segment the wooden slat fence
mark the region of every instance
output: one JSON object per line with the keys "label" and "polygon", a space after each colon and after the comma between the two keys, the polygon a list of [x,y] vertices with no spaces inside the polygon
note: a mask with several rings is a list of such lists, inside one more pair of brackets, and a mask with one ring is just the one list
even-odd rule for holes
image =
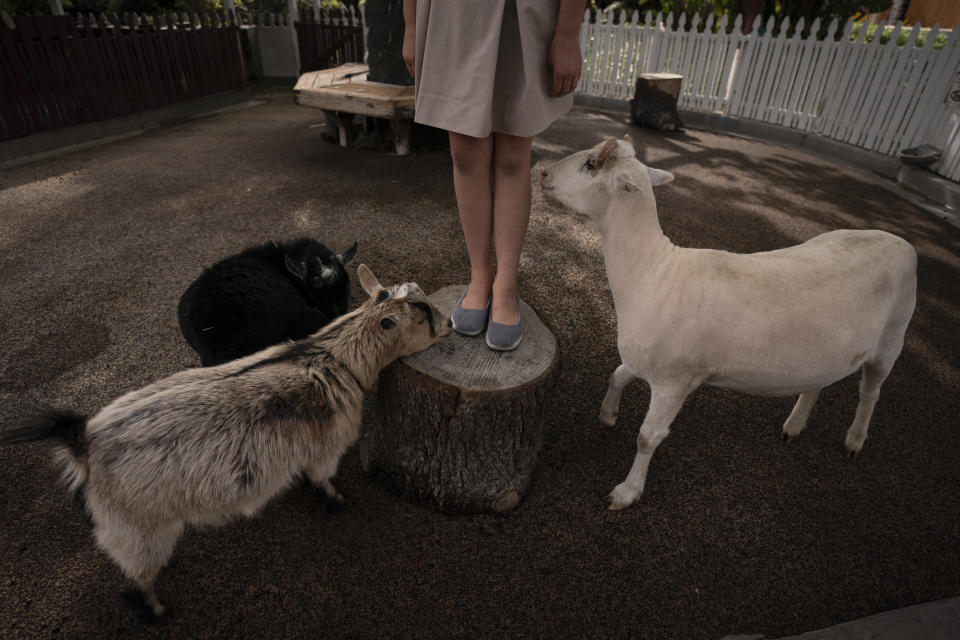
{"label": "wooden slat fence", "polygon": [[246,78],[237,27],[220,14],[192,14],[169,13],[153,15],[95,16],[7,16],[0,20],[0,141],[44,130],[120,116],[206,95],[245,88]]}
{"label": "wooden slat fence", "polygon": [[[584,64],[578,92],[629,100],[638,74],[646,72],[672,72],[684,75],[679,104],[683,108],[757,120],[817,134],[892,156],[901,149],[927,143],[945,151],[934,171],[960,182],[960,108],[948,104],[945,99],[960,70],[960,27],[944,33],[935,25],[931,30],[895,25],[889,39],[873,38],[868,43],[866,27],[853,36],[854,24],[829,23],[824,40],[800,35],[807,32],[802,19],[791,28],[787,19],[776,33],[773,17],[764,24],[758,16],[746,34],[739,15],[730,25],[726,16],[720,19],[679,16],[675,30],[673,14],[652,16],[598,15],[598,22],[592,22],[587,12],[581,35]],[[812,23],[808,33],[820,33],[820,21]],[[945,33],[946,44],[938,48],[933,44]]]}
{"label": "wooden slat fence", "polygon": [[320,10],[316,2],[313,8],[300,8],[296,26],[300,61],[300,73],[338,66],[348,62],[362,62],[364,57],[364,39],[362,17],[352,6],[348,10]]}

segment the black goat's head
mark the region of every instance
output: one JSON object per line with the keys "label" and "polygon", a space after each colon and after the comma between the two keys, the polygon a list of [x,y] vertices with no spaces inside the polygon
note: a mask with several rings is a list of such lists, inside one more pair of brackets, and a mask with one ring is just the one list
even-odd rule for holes
{"label": "black goat's head", "polygon": [[284,262],[288,272],[307,302],[331,319],[346,313],[349,294],[349,278],[345,266],[355,255],[357,248],[357,242],[341,254],[335,254],[325,246],[315,241],[303,241],[287,246],[284,255]]}

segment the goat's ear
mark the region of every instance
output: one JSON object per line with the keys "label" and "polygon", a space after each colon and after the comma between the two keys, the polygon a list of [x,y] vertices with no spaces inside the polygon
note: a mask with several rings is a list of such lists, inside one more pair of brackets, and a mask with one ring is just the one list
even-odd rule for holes
{"label": "goat's ear", "polygon": [[380,324],[381,328],[385,330],[389,330],[395,328],[397,325],[396,321],[388,316],[381,319]]}
{"label": "goat's ear", "polygon": [[301,280],[305,279],[307,274],[307,267],[305,261],[296,261],[286,254],[284,256],[285,266],[290,273]]}
{"label": "goat's ear", "polygon": [[620,190],[630,192],[638,191],[641,187],[637,183],[636,177],[625,171],[621,171],[616,174],[614,185],[614,189],[619,191]]}
{"label": "goat's ear", "polygon": [[674,180],[674,175],[668,171],[647,167],[646,168],[653,186],[657,186],[669,183]]}
{"label": "goat's ear", "polygon": [[368,267],[364,264],[359,264],[357,271],[359,280],[364,291],[371,297],[378,293],[379,290],[383,288]]}
{"label": "goat's ear", "polygon": [[359,244],[355,241],[351,247],[344,252],[337,255],[337,259],[342,265],[346,265],[354,256],[356,252]]}

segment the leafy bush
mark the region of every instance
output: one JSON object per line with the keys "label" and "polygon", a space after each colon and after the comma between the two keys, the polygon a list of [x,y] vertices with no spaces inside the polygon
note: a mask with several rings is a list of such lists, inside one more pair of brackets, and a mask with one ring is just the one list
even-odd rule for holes
{"label": "leafy bush", "polygon": [[[704,20],[709,13],[718,16],[726,14],[730,16],[730,29],[734,17],[739,14],[752,21],[754,16],[760,16],[762,20],[761,33],[765,28],[768,18],[774,17],[774,34],[778,34],[784,19],[789,18],[789,24],[795,25],[801,17],[805,20],[804,36],[816,18],[821,19],[821,29],[817,36],[824,39],[830,20],[837,19],[841,24],[854,16],[885,11],[891,7],[893,0],[591,0],[591,10],[594,14],[599,11],[614,11],[616,16],[623,9],[629,14],[636,10],[645,15],[648,11],[654,14],[661,12],[666,15],[672,12],[676,20],[682,12],[689,17],[697,13]],[[792,26],[787,34],[792,36]]]}
{"label": "leafy bush", "polygon": [[[872,42],[875,37],[877,37],[877,32],[880,31],[880,44],[886,44],[892,35],[895,28],[885,26],[880,30],[881,25],[874,24],[866,25],[867,30],[864,39],[867,43]],[[920,47],[925,45],[930,33],[930,29],[921,29],[915,41],[915,46]],[[896,44],[901,45],[906,43],[912,31],[912,27],[903,27],[897,39]],[[933,44],[933,49],[940,49],[945,46],[947,39],[947,33],[940,32],[936,37]],[[858,23],[853,28],[850,35],[850,40],[855,41],[859,39],[865,23]]]}
{"label": "leafy bush", "polygon": [[51,13],[48,0],[0,0],[0,11],[13,15],[26,15],[49,14]]}

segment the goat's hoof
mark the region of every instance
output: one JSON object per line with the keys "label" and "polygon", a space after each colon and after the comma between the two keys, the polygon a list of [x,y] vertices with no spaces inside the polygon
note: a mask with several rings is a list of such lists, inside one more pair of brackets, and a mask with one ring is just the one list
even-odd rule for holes
{"label": "goat's hoof", "polygon": [[846,437],[844,444],[845,457],[852,458],[858,455],[862,449],[864,442],[856,438]]}
{"label": "goat's hoof", "polygon": [[639,496],[639,492],[631,489],[621,484],[616,487],[607,497],[610,502],[607,510],[617,511],[622,510],[632,504]]}
{"label": "goat's hoof", "polygon": [[601,411],[598,418],[600,423],[605,426],[612,427],[616,424],[618,415],[605,412]]}
{"label": "goat's hoof", "polygon": [[331,495],[322,490],[319,490],[320,497],[324,512],[327,514],[335,514],[341,512],[343,509],[345,502],[342,496],[338,493]]}
{"label": "goat's hoof", "polygon": [[144,594],[140,589],[134,588],[121,591],[121,596],[124,609],[129,613],[141,621],[147,624],[156,624],[166,619],[169,615],[169,609],[160,605],[159,611],[155,611],[148,603]]}
{"label": "goat's hoof", "polygon": [[798,434],[792,434],[783,430],[781,434],[781,439],[786,442],[793,442],[796,438]]}

